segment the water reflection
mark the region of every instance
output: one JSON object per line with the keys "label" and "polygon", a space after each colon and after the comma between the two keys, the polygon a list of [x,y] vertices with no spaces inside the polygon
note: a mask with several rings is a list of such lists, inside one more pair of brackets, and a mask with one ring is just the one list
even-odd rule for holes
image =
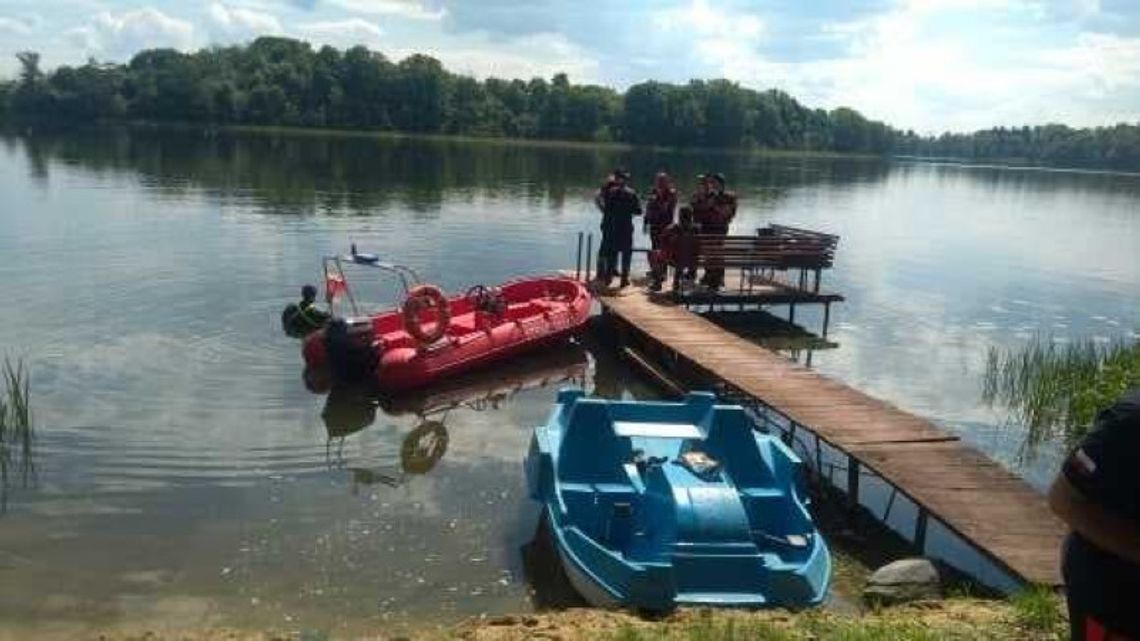
{"label": "water reflection", "polygon": [[576,607],[588,607],[589,603],[578,593],[567,576],[552,539],[547,518],[544,511],[538,519],[533,536],[520,550],[525,580],[530,589],[530,597],[533,607],[539,611],[564,609]]}
{"label": "water reflection", "polygon": [[787,320],[767,311],[729,312],[711,311],[703,314],[705,318],[757,344],[778,352],[796,362],[801,362],[811,368],[814,355],[817,351],[837,349],[840,344],[809,331],[802,326]]}
{"label": "water reflection", "polygon": [[[321,415],[327,435],[326,449],[329,468],[349,471],[353,494],[362,486],[381,484],[397,488],[411,476],[428,474],[446,453],[450,438],[447,425],[449,414],[459,409],[481,412],[502,410],[517,395],[527,390],[585,384],[589,362],[585,348],[576,342],[568,342],[556,348],[510,360],[492,369],[471,372],[424,389],[397,395],[384,394],[367,385],[334,385],[329,391]],[[385,417],[415,416],[419,423],[402,438],[398,466],[395,462],[380,468],[367,468],[352,464],[344,457],[344,445],[347,438],[368,428],[377,422],[380,410]]]}
{"label": "water reflection", "polygon": [[581,207],[602,177],[618,164],[628,167],[639,185],[663,168],[676,176],[683,190],[689,189],[695,176],[714,167],[729,177],[735,189],[750,200],[750,205],[766,209],[776,206],[797,186],[821,184],[840,185],[886,180],[890,165],[879,161],[835,158],[788,158],[717,152],[678,154],[648,150],[520,145],[491,140],[481,143],[345,134],[200,132],[192,130],[154,129],[102,129],[21,137],[2,134],[8,143],[23,148],[32,178],[43,184],[50,183],[51,161],[60,161],[97,174],[130,173],[168,197],[184,197],[189,190],[207,190],[212,197],[249,202],[271,214],[367,214],[389,207],[411,210],[420,220],[434,219],[450,196],[474,201],[479,195],[543,205],[555,209]]}

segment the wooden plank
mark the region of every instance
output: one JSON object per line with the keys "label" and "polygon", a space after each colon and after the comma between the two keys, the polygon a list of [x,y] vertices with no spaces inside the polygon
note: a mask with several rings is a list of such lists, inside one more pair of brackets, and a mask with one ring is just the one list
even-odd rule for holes
{"label": "wooden plank", "polygon": [[1048,510],[1043,496],[1001,466],[925,420],[786,359],[724,329],[674,303],[651,300],[644,292],[626,289],[620,295],[599,297],[603,305],[618,318],[719,380],[789,417],[890,483],[987,556],[1024,580],[1054,585],[1060,584],[1057,557],[1065,527]]}

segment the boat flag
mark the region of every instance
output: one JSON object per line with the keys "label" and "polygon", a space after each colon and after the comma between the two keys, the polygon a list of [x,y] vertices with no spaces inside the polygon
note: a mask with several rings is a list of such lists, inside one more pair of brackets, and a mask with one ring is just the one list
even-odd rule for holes
{"label": "boat flag", "polygon": [[346,291],[346,285],[342,275],[333,273],[327,273],[325,285],[326,293],[326,300],[331,303],[340,293]]}

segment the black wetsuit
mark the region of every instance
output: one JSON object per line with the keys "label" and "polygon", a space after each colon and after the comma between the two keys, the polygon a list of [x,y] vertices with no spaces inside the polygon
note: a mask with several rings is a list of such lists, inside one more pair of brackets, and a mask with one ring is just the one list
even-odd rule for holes
{"label": "black wetsuit", "polygon": [[[1077,533],[1071,533],[1066,541],[1063,556],[1063,572],[1066,584],[1073,640],[1101,641],[1121,639],[1140,641],[1140,567],[1100,548]],[[1095,503],[1114,515],[1132,523],[1140,531],[1140,388],[1134,388],[1114,405],[1099,414],[1093,430],[1066,460],[1063,472],[1069,482],[1087,501]]]}
{"label": "black wetsuit", "polygon": [[303,300],[298,304],[287,306],[282,315],[282,322],[285,332],[295,337],[304,337],[309,333],[324,326],[330,318],[329,314],[317,308],[314,302]]}

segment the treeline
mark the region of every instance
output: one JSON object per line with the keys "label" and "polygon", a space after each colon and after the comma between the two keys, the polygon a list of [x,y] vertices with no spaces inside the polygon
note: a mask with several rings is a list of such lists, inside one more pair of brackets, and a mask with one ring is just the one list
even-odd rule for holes
{"label": "treeline", "polygon": [[644,145],[808,150],[986,159],[1011,159],[1057,165],[1140,169],[1140,134],[1137,127],[1122,125],[1108,129],[1076,130],[1058,125],[926,138],[868,119],[852,109],[810,109],[779,90],[755,91],[726,80],[694,81],[681,85],[653,82],[634,85],[623,94],[604,86],[571,84],[565,74],[527,80],[477,79],[448,72],[437,59],[417,54],[397,62],[361,46],[342,51],[327,46],[314,50],[307,42],[264,36],[247,45],[206,49],[188,54],[169,49],[143,50],[124,65],[95,62],[43,72],[37,53],[20,53],[20,77],[0,85],[0,117],[11,122],[87,123],[126,120],[224,125],[239,124],[366,129],[442,134],[589,141],[618,141]]}
{"label": "treeline", "polygon": [[19,53],[21,74],[0,90],[9,119],[83,123],[104,120],[135,120],[375,129],[430,133],[587,141],[625,141],[642,144],[724,147],[746,146],[881,153],[889,150],[892,130],[849,109],[810,110],[780,91],[756,92],[725,80],[693,81],[683,86],[649,82],[631,87],[624,95],[608,87],[571,84],[564,74],[524,81],[492,78],[482,81],[448,72],[436,59],[417,54],[396,62],[361,46],[342,51],[327,46],[315,50],[306,42],[265,36],[248,45],[206,49],[188,54],[168,49],[142,51],[125,65],[94,62],[43,73],[36,53]]}
{"label": "treeline", "polygon": [[1012,128],[994,128],[967,134],[944,134],[938,137],[922,138],[911,135],[902,136],[895,144],[894,153],[927,157],[958,158],[980,161],[999,161],[1051,166],[1140,171],[1140,126],[1124,124],[1107,127],[1075,129],[1058,123],[1043,126]]}

